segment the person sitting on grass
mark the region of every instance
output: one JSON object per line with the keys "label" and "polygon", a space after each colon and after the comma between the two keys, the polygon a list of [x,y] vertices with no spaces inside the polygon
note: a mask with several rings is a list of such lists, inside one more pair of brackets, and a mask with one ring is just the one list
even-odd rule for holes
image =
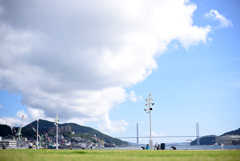
{"label": "person sitting on grass", "polygon": [[149,150],[149,145],[147,143],[146,150]]}
{"label": "person sitting on grass", "polygon": [[171,146],[172,149],[175,150],[176,150],[176,147],[175,146]]}

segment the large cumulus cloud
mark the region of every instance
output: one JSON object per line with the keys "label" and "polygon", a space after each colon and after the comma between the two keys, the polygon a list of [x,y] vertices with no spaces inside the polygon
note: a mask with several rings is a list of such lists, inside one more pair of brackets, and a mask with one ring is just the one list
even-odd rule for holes
{"label": "large cumulus cloud", "polygon": [[[39,113],[41,117],[53,118],[57,111],[65,121],[74,121],[83,124],[88,121],[94,121],[99,122],[99,127],[103,130],[124,130],[125,120],[111,121],[108,115],[111,108],[125,101],[129,94],[126,93],[125,88],[136,84],[144,80],[157,66],[155,58],[165,52],[171,40],[177,40],[186,48],[192,45],[207,41],[207,35],[211,29],[211,26],[200,27],[193,25],[193,14],[197,6],[184,0],[148,0],[144,1],[132,0],[124,0],[114,1],[106,0],[98,1],[72,0],[68,1],[62,0],[43,1],[39,0],[9,0],[0,2],[0,89],[23,94],[22,103],[28,106],[29,115]],[[112,127],[118,125],[117,129]]]}

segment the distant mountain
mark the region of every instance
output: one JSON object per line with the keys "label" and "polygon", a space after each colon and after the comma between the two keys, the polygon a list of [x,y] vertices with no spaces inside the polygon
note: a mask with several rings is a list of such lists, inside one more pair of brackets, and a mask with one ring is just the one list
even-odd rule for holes
{"label": "distant mountain", "polygon": [[[228,132],[225,133],[219,136],[219,137],[214,135],[204,136],[200,138],[200,145],[214,145],[212,144],[216,143],[216,139],[223,136],[230,135],[240,135],[240,127],[239,129]],[[196,139],[190,143],[192,144],[190,145],[196,145],[197,143],[197,139]]]}
{"label": "distant mountain", "polygon": [[[216,137],[218,136],[214,135],[208,135],[210,136],[206,136],[199,138],[200,141],[200,145],[213,145],[216,141]],[[197,139],[196,139],[190,143],[192,144],[190,145],[197,145]]]}
{"label": "distant mountain", "polygon": [[240,127],[239,129],[228,132],[225,133],[219,136],[233,135],[240,135]]}
{"label": "distant mountain", "polygon": [[[23,136],[28,137],[34,136],[35,137],[36,135],[36,131],[35,133],[30,125],[31,124],[36,130],[37,128],[37,121],[35,121],[31,123],[27,125],[22,128],[22,132]],[[53,127],[55,127],[54,123],[46,120],[39,119],[39,125],[38,123],[39,128],[38,129],[40,134],[45,134],[43,133],[48,132],[48,128]]]}
{"label": "distant mountain", "polygon": [[[59,127],[67,126],[71,126],[71,130],[75,132],[75,134],[85,134],[89,136],[90,137],[94,137],[95,134],[98,138],[98,139],[103,140],[107,143],[113,143],[119,146],[122,145],[128,145],[128,143],[119,139],[114,138],[108,135],[102,133],[90,127],[83,126],[73,123],[66,123],[62,124],[59,124]],[[45,120],[41,120],[40,118],[39,123],[39,132],[43,134],[46,132],[44,131],[48,132],[48,128],[55,127],[54,122],[52,122]],[[29,123],[29,125],[27,125],[22,128],[22,132],[23,136],[29,137],[32,136],[36,136],[36,133],[35,133],[30,125]],[[32,125],[36,130],[37,125],[37,121],[35,121],[30,124]]]}
{"label": "distant mountain", "polygon": [[8,125],[0,125],[0,136],[4,137],[12,134],[11,129]]}
{"label": "distant mountain", "polygon": [[[75,132],[74,136],[84,136],[87,138],[93,138],[95,134],[98,138],[98,139],[103,140],[107,143],[111,144],[113,143],[118,146],[124,146],[128,145],[128,143],[119,139],[111,137],[111,136],[104,134],[100,132],[99,131],[89,127],[83,126],[73,123],[66,123],[62,124],[59,124],[59,127],[67,126],[71,126],[71,130]],[[44,132],[48,132],[48,128],[50,128],[55,127],[54,122],[52,122],[45,120],[41,120],[40,118],[39,123],[39,133],[40,135],[46,133]],[[36,138],[36,134],[30,125],[30,124],[28,124],[22,128],[22,136],[29,138]],[[5,137],[9,136],[10,138],[12,135],[11,128],[7,125],[1,125],[0,123],[0,136]],[[31,125],[36,129],[37,129],[37,121],[35,121],[31,123]],[[66,134],[68,137],[72,134],[67,133],[64,133],[64,135]],[[55,136],[55,134],[48,134],[51,136]],[[16,128],[16,132],[18,129],[19,128]]]}

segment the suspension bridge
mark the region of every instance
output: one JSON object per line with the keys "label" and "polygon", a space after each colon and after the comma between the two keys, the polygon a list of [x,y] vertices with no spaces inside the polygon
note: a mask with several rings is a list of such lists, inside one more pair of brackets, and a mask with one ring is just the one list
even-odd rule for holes
{"label": "suspension bridge", "polygon": [[[181,135],[175,136],[151,136],[152,139],[153,138],[196,138],[197,142],[197,145],[200,145],[200,140],[199,138],[203,136],[199,136],[199,123],[196,123],[196,135],[192,135],[182,136]],[[125,137],[117,137],[115,138],[122,139],[136,139],[137,141],[137,145],[139,145],[139,138],[149,138],[150,136],[139,136],[138,129],[138,122],[136,125],[136,131],[137,135],[136,136],[132,136],[128,137],[129,136]]]}
{"label": "suspension bridge", "polygon": [[[192,137],[196,138],[197,136],[156,136],[152,136],[152,138],[173,138],[186,137]],[[149,138],[149,136],[144,136],[136,137],[132,136],[134,137],[117,137],[115,138],[122,139],[126,139],[137,138],[135,139],[140,138]],[[200,136],[198,136],[198,137],[202,137]]]}

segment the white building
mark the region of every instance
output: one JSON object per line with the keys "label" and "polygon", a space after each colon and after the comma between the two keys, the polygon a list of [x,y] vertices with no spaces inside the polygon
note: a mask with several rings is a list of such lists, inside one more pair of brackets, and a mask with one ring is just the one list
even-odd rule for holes
{"label": "white building", "polygon": [[11,147],[9,148],[16,147],[17,143],[16,140],[0,140],[0,146],[1,148],[4,144],[5,147]]}
{"label": "white building", "polygon": [[216,139],[216,143],[220,144],[231,145],[235,142],[239,142],[240,140],[240,135],[228,135],[224,136],[218,137]]}

